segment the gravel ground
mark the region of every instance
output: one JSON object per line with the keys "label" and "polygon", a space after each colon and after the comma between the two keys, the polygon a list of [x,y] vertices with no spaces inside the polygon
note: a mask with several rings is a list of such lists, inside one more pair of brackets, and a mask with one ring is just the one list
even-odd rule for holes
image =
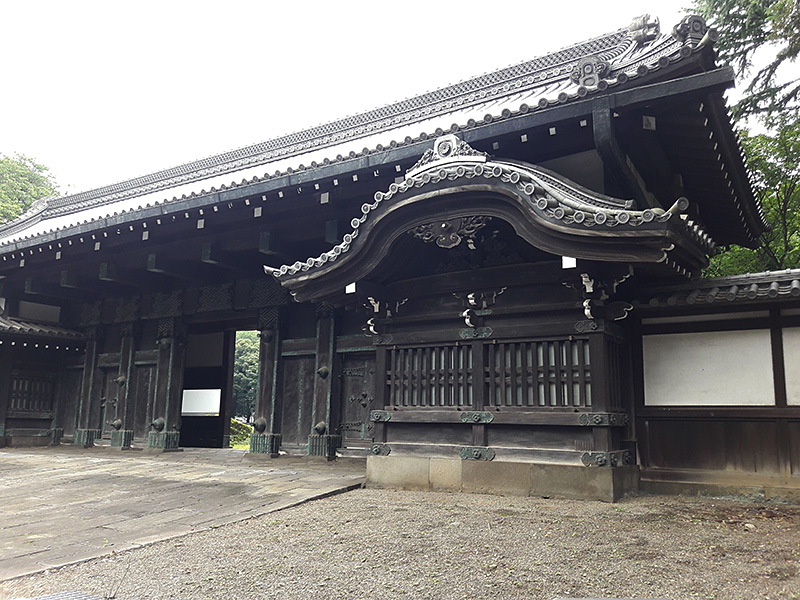
{"label": "gravel ground", "polygon": [[632,498],[618,503],[362,489],[268,515],[0,584],[0,599],[28,598],[60,591],[79,591],[122,600],[168,599],[391,599],[551,599],[563,597],[713,598],[717,599],[800,598],[800,506],[758,503],[745,500],[650,496]]}

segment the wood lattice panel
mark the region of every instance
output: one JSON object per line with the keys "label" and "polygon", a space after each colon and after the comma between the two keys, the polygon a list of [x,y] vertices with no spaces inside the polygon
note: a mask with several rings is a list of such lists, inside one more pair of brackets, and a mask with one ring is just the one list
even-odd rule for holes
{"label": "wood lattice panel", "polygon": [[390,350],[388,380],[391,404],[398,406],[429,406],[433,407],[452,406],[473,406],[473,356],[472,347],[468,345],[448,345],[416,348],[394,348]]}
{"label": "wood lattice panel", "polygon": [[44,374],[31,371],[13,370],[12,375],[10,402],[10,409],[24,411],[52,411],[55,393],[55,374]]}
{"label": "wood lattice panel", "polygon": [[591,406],[591,385],[588,341],[581,339],[573,340],[535,341],[489,344],[487,354],[486,379],[489,386],[487,404],[495,406],[517,406],[524,407],[547,406],[563,406],[586,407]]}

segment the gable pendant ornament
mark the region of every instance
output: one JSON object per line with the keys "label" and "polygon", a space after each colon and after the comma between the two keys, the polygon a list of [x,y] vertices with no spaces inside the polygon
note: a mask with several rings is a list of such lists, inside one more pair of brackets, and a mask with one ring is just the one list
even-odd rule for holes
{"label": "gable pendant ornament", "polygon": [[464,240],[470,249],[475,249],[475,234],[486,225],[492,218],[487,216],[468,216],[424,224],[410,229],[408,233],[426,243],[435,242],[437,246],[447,249],[455,248]]}

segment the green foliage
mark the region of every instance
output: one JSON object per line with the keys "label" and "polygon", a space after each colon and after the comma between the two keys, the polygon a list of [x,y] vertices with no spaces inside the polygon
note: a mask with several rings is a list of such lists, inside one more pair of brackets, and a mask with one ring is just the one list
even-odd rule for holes
{"label": "green foliage", "polygon": [[783,117],[771,120],[775,133],[750,136],[742,135],[742,142],[749,168],[755,177],[755,189],[764,210],[766,219],[772,228],[760,238],[758,247],[753,250],[739,247],[732,247],[715,256],[706,274],[714,276],[750,272],[771,271],[800,267],[800,124],[791,118]]}
{"label": "green foliage", "polygon": [[234,412],[235,416],[242,417],[249,421],[252,417],[258,392],[259,342],[258,331],[239,331],[236,336],[233,382],[233,392],[235,407]]}
{"label": "green foliage", "polygon": [[35,201],[48,196],[57,194],[57,185],[48,168],[27,157],[17,154],[11,157],[0,154],[0,224],[10,221],[17,217],[30,207]]}
{"label": "green foliage", "polygon": [[249,445],[250,436],[253,432],[253,428],[249,425],[243,423],[235,419],[231,419],[230,434],[230,444],[233,446]]}
{"label": "green foliage", "polygon": [[795,61],[800,51],[800,4],[795,0],[695,0],[694,8],[710,21],[720,34],[716,47],[721,62],[731,64],[740,77],[748,75],[754,66],[754,57],[759,50],[775,52],[768,64],[756,72],[745,92],[745,96],[734,108],[734,114],[738,117],[763,114],[776,114],[787,111],[797,112],[800,107],[800,79],[790,77],[784,80],[783,74],[778,72],[781,66]]}

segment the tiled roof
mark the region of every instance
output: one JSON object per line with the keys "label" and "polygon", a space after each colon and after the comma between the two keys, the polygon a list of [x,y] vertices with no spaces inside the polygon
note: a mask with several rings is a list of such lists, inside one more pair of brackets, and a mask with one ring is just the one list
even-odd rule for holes
{"label": "tiled roof", "polygon": [[53,325],[18,320],[6,317],[0,316],[0,334],[9,334],[64,339],[82,340],[84,336],[82,333],[68,329]]}
{"label": "tiled roof", "polygon": [[0,228],[0,247],[55,231],[62,231],[109,217],[208,193],[248,185],[268,179],[413,143],[446,133],[459,131],[578,100],[624,84],[684,60],[701,51],[713,34],[697,16],[684,19],[673,35],[661,34],[657,24],[641,18],[629,27],[564,49],[527,62],[381,108],[251,146],[88,192],[40,201],[17,220]]}
{"label": "tiled roof", "polygon": [[649,308],[682,306],[756,302],[780,298],[787,299],[800,298],[800,269],[788,269],[783,271],[779,271],[700,279],[681,285],[650,288],[640,291],[632,302],[635,307]]}

